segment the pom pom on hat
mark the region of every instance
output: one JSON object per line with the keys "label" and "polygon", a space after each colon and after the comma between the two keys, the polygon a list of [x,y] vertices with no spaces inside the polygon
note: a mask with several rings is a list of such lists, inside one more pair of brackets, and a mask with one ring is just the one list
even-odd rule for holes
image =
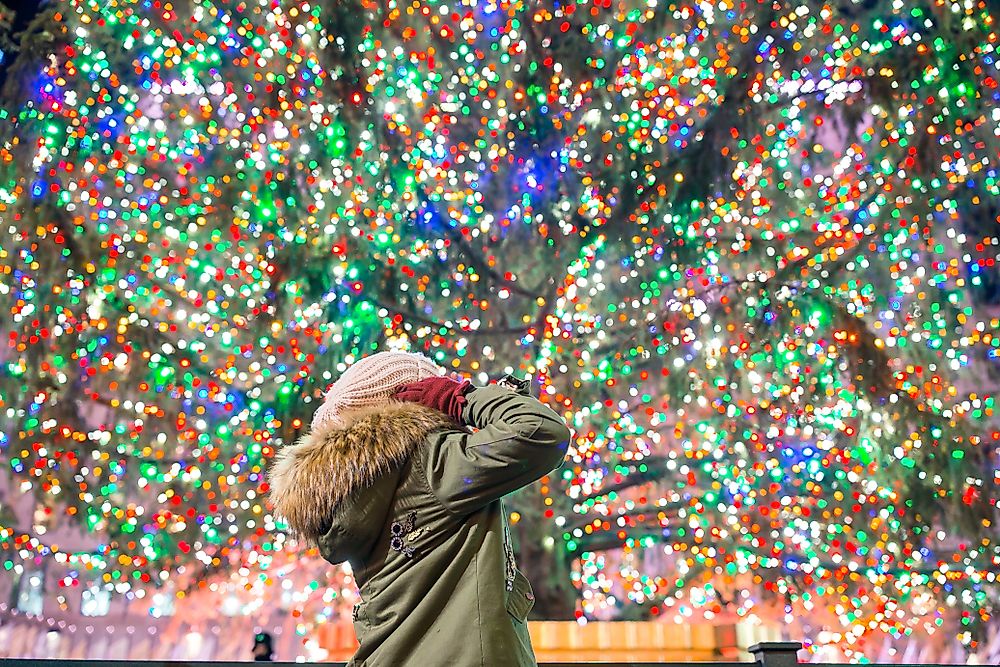
{"label": "pom pom on hat", "polygon": [[323,403],[313,416],[311,430],[342,427],[344,423],[342,416],[344,412],[388,403],[397,387],[430,377],[444,375],[446,370],[421,354],[393,351],[377,353],[354,362],[326,392]]}

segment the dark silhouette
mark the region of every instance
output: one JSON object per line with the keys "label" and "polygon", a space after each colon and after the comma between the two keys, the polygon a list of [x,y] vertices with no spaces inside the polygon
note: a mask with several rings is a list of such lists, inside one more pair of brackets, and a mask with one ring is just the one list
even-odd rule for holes
{"label": "dark silhouette", "polygon": [[273,661],[273,643],[272,636],[268,633],[260,632],[255,634],[254,640],[254,644],[252,652],[254,661]]}

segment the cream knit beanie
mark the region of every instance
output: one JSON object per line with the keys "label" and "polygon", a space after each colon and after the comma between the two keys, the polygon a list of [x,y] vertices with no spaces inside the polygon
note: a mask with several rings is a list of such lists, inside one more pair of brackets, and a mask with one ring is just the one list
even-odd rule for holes
{"label": "cream knit beanie", "polygon": [[399,386],[434,376],[444,375],[446,370],[421,354],[392,351],[385,351],[362,358],[353,363],[336,381],[326,393],[322,404],[313,416],[311,430],[315,432],[320,429],[340,427],[344,425],[341,415],[346,411],[387,403]]}

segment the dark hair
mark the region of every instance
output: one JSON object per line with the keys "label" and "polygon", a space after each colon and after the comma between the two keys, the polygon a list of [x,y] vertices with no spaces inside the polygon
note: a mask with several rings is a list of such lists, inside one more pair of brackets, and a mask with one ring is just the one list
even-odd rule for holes
{"label": "dark hair", "polygon": [[[255,661],[271,661],[273,654],[273,640],[271,634],[264,632],[257,632],[254,637],[253,653]],[[260,648],[265,650],[265,654],[257,654]]]}

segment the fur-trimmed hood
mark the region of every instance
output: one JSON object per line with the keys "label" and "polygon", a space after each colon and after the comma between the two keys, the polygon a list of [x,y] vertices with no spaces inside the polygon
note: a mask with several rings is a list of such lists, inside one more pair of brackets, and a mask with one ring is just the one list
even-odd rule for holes
{"label": "fur-trimmed hood", "polygon": [[[376,487],[388,486],[393,493],[400,466],[418,444],[434,431],[461,428],[443,413],[414,403],[394,402],[380,407],[360,409],[343,415],[344,426],[326,428],[305,434],[294,444],[280,449],[268,473],[271,501],[278,516],[283,517],[294,532],[312,542],[331,531],[336,515],[343,513],[345,506],[363,506],[365,513],[387,511],[387,507],[373,507],[372,498],[362,498]],[[362,519],[354,512],[355,519]]]}

